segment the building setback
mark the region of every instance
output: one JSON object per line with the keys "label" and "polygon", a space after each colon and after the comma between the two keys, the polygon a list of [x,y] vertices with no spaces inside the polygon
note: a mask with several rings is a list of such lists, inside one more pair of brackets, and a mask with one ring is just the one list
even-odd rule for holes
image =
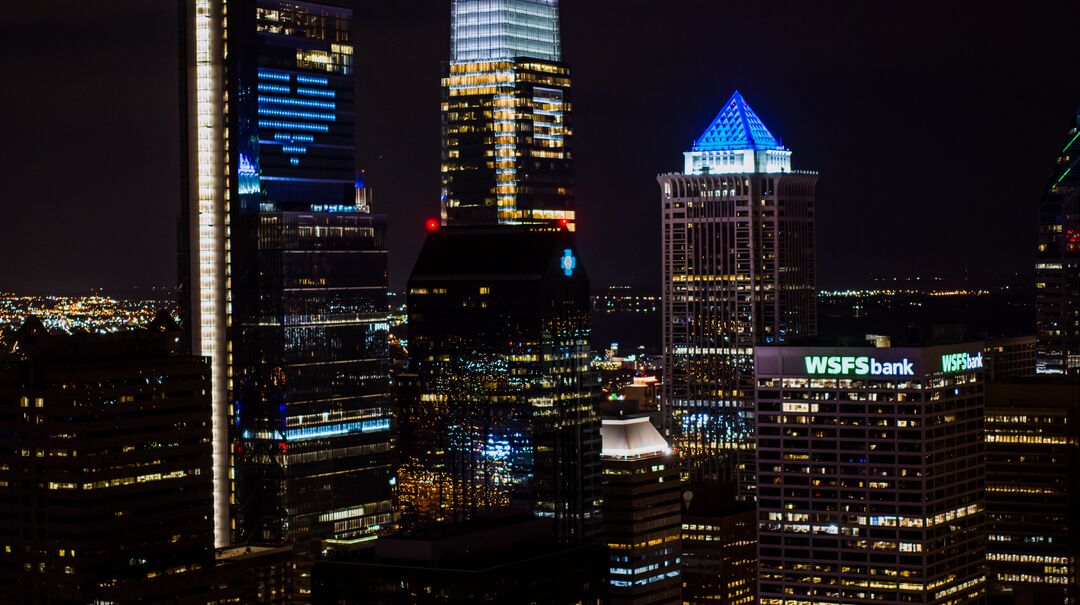
{"label": "building setback", "polygon": [[602,423],[604,490],[603,495],[604,536],[610,553],[610,605],[681,604],[680,544],[681,496],[679,472],[667,443],[651,422],[647,413],[625,415],[606,415]]}
{"label": "building setback", "polygon": [[1080,167],[1080,159],[1080,108],[1074,119],[1062,142],[1062,146],[1047,183],[1039,208],[1039,231],[1037,243],[1036,284],[1036,328],[1038,348],[1038,372],[1044,373],[1080,374]]}
{"label": "building setback", "polygon": [[182,204],[180,266],[183,313],[194,353],[211,358],[214,447],[215,542],[219,547],[230,543],[277,545],[314,537],[364,541],[391,528],[391,443],[387,340],[388,322],[385,220],[372,214],[356,167],[352,13],[347,3],[274,0],[187,0],[183,10],[186,35],[182,40],[183,178],[187,193]]}
{"label": "building setback", "polygon": [[176,354],[181,334],[169,317],[160,316],[149,329],[105,335],[49,335],[35,318],[28,319],[16,338],[17,352],[0,357],[0,579],[4,602],[70,604],[97,602],[174,602],[168,586],[163,585],[169,578],[193,575],[214,566],[209,367],[204,359]]}
{"label": "building setback", "polygon": [[780,144],[737,91],[686,155],[684,173],[660,175],[663,232],[662,313],[664,360],[663,398],[673,445],[695,480],[739,480],[743,497],[753,495],[753,347],[813,335],[816,329],[816,299],[814,253],[814,196],[817,174],[791,171],[791,151]]}
{"label": "building setback", "polygon": [[1076,598],[1077,576],[1076,565],[1080,543],[1077,527],[1080,483],[1076,472],[1080,442],[1080,382],[1062,377],[1045,376],[1037,378],[1004,380],[990,383],[986,390],[986,455],[987,561],[993,593],[1014,596],[1017,603],[1072,603]]}
{"label": "building setback", "polygon": [[982,342],[907,348],[760,346],[756,351],[756,378],[758,465],[759,602],[766,605],[889,603],[959,604],[983,602],[986,592],[984,529],[984,475]]}

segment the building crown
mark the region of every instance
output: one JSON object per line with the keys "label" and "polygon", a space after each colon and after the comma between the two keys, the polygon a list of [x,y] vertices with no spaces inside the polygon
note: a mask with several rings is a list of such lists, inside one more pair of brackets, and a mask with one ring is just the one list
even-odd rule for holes
{"label": "building crown", "polygon": [[685,170],[686,174],[723,173],[791,172],[790,158],[791,154],[769,130],[739,92],[735,91],[702,135],[694,143],[691,151],[685,153]]}

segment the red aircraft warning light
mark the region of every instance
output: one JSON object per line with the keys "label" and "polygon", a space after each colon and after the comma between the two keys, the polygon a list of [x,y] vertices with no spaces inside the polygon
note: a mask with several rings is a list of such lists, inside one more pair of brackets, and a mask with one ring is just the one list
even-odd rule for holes
{"label": "red aircraft warning light", "polygon": [[440,224],[437,219],[432,218],[426,221],[426,227],[427,231],[431,232],[435,231],[439,228]]}

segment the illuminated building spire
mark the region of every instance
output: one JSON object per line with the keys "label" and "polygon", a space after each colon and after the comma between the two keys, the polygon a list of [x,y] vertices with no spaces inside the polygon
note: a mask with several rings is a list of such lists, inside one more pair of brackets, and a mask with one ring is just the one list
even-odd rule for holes
{"label": "illuminated building spire", "polygon": [[764,172],[789,172],[791,151],[784,147],[749,105],[739,92],[735,91],[705,131],[694,143],[691,151],[685,153],[685,174]]}

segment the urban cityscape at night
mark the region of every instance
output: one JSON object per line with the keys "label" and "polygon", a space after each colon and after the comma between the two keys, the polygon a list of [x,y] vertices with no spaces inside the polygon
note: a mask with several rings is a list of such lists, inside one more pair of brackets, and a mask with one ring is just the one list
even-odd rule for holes
{"label": "urban cityscape at night", "polygon": [[81,3],[45,0],[9,6],[0,28],[8,45],[0,255],[0,605],[363,605],[1076,605],[1080,590],[1080,55],[1075,51],[1080,2],[1000,8],[983,3],[725,3],[714,0],[196,0]]}

